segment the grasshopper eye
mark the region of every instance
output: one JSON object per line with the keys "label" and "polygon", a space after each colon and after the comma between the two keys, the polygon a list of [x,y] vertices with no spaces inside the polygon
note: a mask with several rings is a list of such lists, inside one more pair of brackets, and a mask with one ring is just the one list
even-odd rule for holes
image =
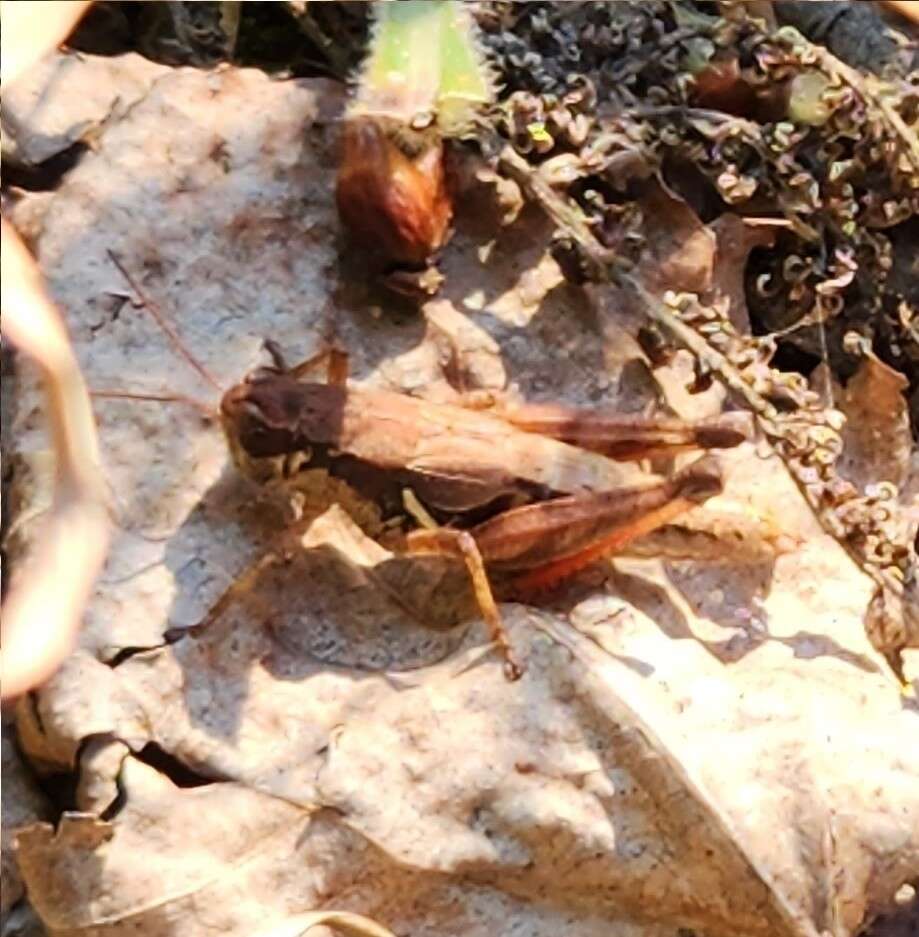
{"label": "grasshopper eye", "polygon": [[245,376],[244,383],[251,386],[266,382],[272,381],[285,372],[278,368],[266,365],[255,369]]}
{"label": "grasshopper eye", "polygon": [[251,400],[247,400],[242,404],[240,416],[245,419],[247,430],[247,435],[254,438],[264,438],[267,434],[267,429],[264,422],[265,418],[265,414],[257,402]]}

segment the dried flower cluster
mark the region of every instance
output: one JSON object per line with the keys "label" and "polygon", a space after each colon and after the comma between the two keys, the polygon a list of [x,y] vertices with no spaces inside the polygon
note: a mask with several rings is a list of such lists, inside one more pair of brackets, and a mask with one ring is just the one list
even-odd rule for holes
{"label": "dried flower cluster", "polygon": [[[900,243],[911,238],[907,222],[919,212],[919,167],[878,110],[838,77],[815,71],[813,56],[761,36],[750,42],[751,67],[745,71],[759,84],[786,85],[790,94],[786,119],[763,124],[727,115],[710,115],[692,108],[649,117],[664,159],[688,159],[709,178],[723,201],[744,211],[780,212],[790,225],[773,252],[759,255],[749,271],[751,307],[763,331],[781,331],[806,351],[820,356],[828,351],[835,364],[850,372],[855,365],[843,343],[844,334],[853,329],[873,340],[878,354],[903,371],[916,369],[896,310],[904,297],[899,286],[888,287]],[[919,88],[904,88],[897,105],[906,120],[913,120],[919,103]]]}
{"label": "dried flower cluster", "polygon": [[596,170],[597,140],[608,150],[611,132],[641,146],[646,161],[663,168],[668,181],[708,220],[730,207],[747,214],[779,215],[790,224],[773,251],[757,253],[749,270],[751,307],[761,332],[783,332],[783,339],[814,355],[828,355],[844,376],[858,363],[844,347],[843,336],[853,328],[873,341],[876,353],[917,382],[919,355],[899,308],[904,299],[915,305],[917,299],[895,267],[907,265],[906,244],[915,241],[913,220],[919,211],[919,160],[891,120],[909,126],[919,113],[919,83],[883,86],[836,63],[790,30],[768,33],[759,22],[738,15],[726,20],[702,14],[689,4],[638,4],[480,4],[477,17],[507,91],[499,124],[517,150],[537,162],[562,152],[577,152],[582,161],[564,165],[568,176],[585,176]]}

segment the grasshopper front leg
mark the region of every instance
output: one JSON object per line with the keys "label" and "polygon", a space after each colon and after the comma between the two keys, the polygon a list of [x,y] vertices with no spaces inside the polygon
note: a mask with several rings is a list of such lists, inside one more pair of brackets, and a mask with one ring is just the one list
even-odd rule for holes
{"label": "grasshopper front leg", "polygon": [[446,529],[412,531],[406,538],[406,552],[416,554],[444,554],[460,557],[465,561],[482,614],[505,658],[508,678],[516,679],[522,672],[506,635],[485,568],[519,574],[511,583],[516,592],[528,592],[552,586],[598,560],[623,549],[631,541],[667,523],[722,491],[722,478],[716,460],[705,456],[665,482],[559,498],[512,509],[465,531]]}

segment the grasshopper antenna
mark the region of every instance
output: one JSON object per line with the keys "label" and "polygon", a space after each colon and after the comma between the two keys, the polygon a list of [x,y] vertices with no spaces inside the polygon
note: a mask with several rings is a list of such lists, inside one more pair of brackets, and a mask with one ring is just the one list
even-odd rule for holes
{"label": "grasshopper antenna", "polygon": [[[124,278],[137,297],[141,305],[146,308],[167,337],[175,350],[198,374],[220,394],[225,390],[208,370],[191,354],[182,342],[176,330],[156,303],[144,291],[122,263],[120,259],[114,251],[107,248],[106,252],[109,258]],[[151,396],[139,399],[160,399]],[[117,394],[110,394],[106,396],[117,396]]]}
{"label": "grasshopper antenna", "polygon": [[217,414],[216,408],[194,398],[179,394],[156,394],[104,389],[92,390],[88,391],[91,398],[110,399],[119,399],[171,403],[178,403],[190,406],[198,410],[205,416],[213,419]]}

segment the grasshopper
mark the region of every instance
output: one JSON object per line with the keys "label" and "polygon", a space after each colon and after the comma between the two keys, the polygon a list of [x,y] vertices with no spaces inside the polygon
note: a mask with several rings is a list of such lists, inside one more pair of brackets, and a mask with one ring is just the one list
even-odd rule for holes
{"label": "grasshopper", "polygon": [[[667,418],[646,418],[559,406],[521,405],[490,413],[472,406],[430,403],[418,398],[347,383],[344,355],[332,352],[327,383],[307,382],[277,359],[275,367],[256,370],[224,395],[220,406],[221,420],[235,463],[246,475],[264,481],[273,473],[289,478],[305,466],[323,468],[374,499],[386,517],[405,510],[405,492],[421,505],[422,526],[407,533],[397,548],[408,555],[441,554],[465,562],[482,616],[503,655],[508,678],[515,679],[523,673],[505,633],[489,579],[489,571],[511,576],[511,591],[524,595],[553,585],[674,519],[722,491],[721,471],[713,456],[704,456],[668,479],[645,475],[618,462],[684,451],[736,446],[747,438],[745,415],[730,414],[693,423]],[[431,514],[442,524],[432,527]]]}
{"label": "grasshopper", "polygon": [[[647,475],[629,462],[648,457],[737,446],[748,438],[748,415],[734,412],[695,422],[544,404],[493,406],[495,400],[470,398],[457,404],[432,403],[409,395],[361,386],[348,380],[347,355],[337,350],[328,351],[326,381],[304,380],[316,358],[289,369],[275,346],[265,343],[275,363],[255,370],[223,394],[218,412],[233,461],[244,474],[261,483],[274,479],[292,481],[301,469],[323,468],[379,505],[383,518],[408,513],[421,522],[402,536],[396,550],[411,555],[446,555],[465,563],[482,616],[504,658],[507,678],[516,680],[523,672],[504,630],[488,574],[509,576],[512,593],[526,595],[553,585],[668,523],[722,491],[722,475],[716,459],[707,453],[669,478]],[[156,309],[119,263],[119,267],[145,307]]]}

